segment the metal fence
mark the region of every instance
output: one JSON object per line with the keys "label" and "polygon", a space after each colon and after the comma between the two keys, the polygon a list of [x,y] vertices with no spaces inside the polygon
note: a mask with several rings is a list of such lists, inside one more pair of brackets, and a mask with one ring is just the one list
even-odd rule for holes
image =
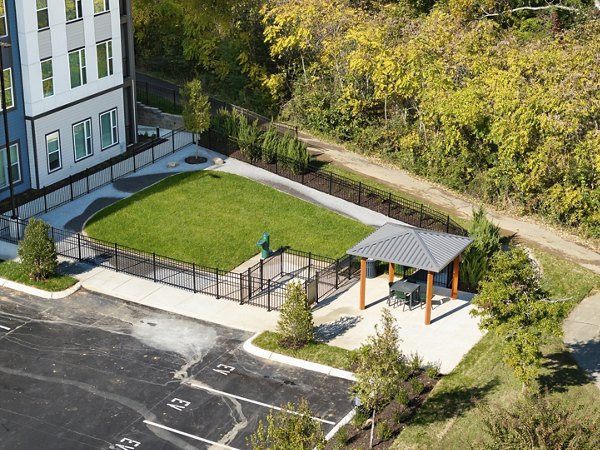
{"label": "metal fence", "polygon": [[[183,101],[181,93],[181,88],[173,89],[153,83],[150,81],[136,81],[136,90],[137,100],[146,105],[159,108],[164,112],[170,113],[181,114],[183,107]],[[211,108],[211,113],[216,114],[221,108],[230,111],[236,111],[245,117],[248,121],[252,122],[256,121],[261,128],[272,124],[281,134],[287,133],[297,137],[298,135],[298,127],[296,127],[277,122],[272,119],[239,106],[219,100],[209,96],[209,101]]]}
{"label": "metal fence", "polygon": [[[124,153],[51,185],[16,196],[15,200],[19,218],[26,219],[47,212],[111,183],[128,174],[139,170],[170,154],[174,153],[192,143],[192,135],[181,129],[175,130],[161,138],[155,138],[130,149]],[[11,209],[9,200],[5,200],[0,205],[0,213],[4,214]]]}
{"label": "metal fence", "polygon": [[312,165],[305,171],[296,173],[288,168],[292,166],[286,157],[279,155],[271,163],[260,160],[250,160],[237,149],[236,141],[214,130],[210,130],[200,138],[201,145],[205,147],[227,155],[232,155],[239,159],[317,190],[359,205],[405,223],[422,228],[465,236],[468,232],[459,224],[449,217],[421,203],[410,200],[389,192]]}
{"label": "metal fence", "polygon": [[[48,235],[54,240],[59,255],[167,285],[194,292],[235,301],[242,305],[248,304],[271,310],[279,310],[285,301],[287,283],[293,280],[301,281],[311,302],[316,302],[349,281],[357,270],[348,257],[337,260],[291,249],[282,249],[276,252],[270,257],[241,273],[233,272],[183,261],[149,252],[89,237],[82,234],[51,227]],[[0,239],[15,244],[22,238],[27,221],[0,216]]]}

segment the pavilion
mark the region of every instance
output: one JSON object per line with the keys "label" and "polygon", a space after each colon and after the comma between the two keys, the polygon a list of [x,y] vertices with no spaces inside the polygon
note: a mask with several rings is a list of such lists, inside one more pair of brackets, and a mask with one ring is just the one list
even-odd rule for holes
{"label": "pavilion", "polygon": [[367,258],[389,263],[389,283],[394,281],[394,265],[397,264],[427,271],[425,324],[429,325],[431,321],[431,308],[433,293],[434,274],[438,273],[453,262],[451,290],[451,298],[456,299],[458,291],[460,256],[474,240],[468,237],[439,232],[392,223],[388,222],[351,248],[347,253],[361,258],[360,295],[359,309],[365,310],[366,278],[366,266]]}

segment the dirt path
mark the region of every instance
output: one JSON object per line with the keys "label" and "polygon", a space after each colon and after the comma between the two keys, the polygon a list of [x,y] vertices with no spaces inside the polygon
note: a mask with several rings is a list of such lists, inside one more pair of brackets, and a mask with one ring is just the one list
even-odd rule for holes
{"label": "dirt path", "polygon": [[[304,132],[300,132],[299,137],[306,143],[313,154],[320,155],[324,160],[328,160],[361,174],[392,186],[457,217],[470,218],[474,204],[441,187],[427,181],[417,178],[402,170],[385,166],[358,154],[346,150],[341,146],[324,142]],[[562,256],[600,274],[600,254],[580,244],[574,242],[575,238],[563,237],[548,227],[519,218],[515,218],[493,210],[486,208],[493,219],[507,234],[514,234],[519,239],[551,252]]]}

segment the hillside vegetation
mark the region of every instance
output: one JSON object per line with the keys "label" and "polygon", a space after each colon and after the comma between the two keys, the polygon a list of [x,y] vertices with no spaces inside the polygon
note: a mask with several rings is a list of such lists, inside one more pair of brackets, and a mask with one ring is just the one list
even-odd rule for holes
{"label": "hillside vegetation", "polygon": [[527,214],[536,213],[556,223],[576,228],[588,235],[600,238],[600,12],[592,0],[565,0],[561,2],[510,0],[401,0],[397,1],[341,0],[134,0],[137,52],[140,66],[174,79],[200,77],[211,94],[295,122],[308,129],[346,143],[357,151],[384,157],[413,172],[499,206]]}

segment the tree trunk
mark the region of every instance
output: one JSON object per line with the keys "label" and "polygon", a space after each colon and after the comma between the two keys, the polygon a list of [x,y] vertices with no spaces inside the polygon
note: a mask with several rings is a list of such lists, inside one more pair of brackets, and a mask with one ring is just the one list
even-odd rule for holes
{"label": "tree trunk", "polygon": [[370,433],[370,439],[369,448],[372,448],[373,446],[374,431],[375,421],[375,416],[376,410],[374,407],[373,411],[371,428]]}

